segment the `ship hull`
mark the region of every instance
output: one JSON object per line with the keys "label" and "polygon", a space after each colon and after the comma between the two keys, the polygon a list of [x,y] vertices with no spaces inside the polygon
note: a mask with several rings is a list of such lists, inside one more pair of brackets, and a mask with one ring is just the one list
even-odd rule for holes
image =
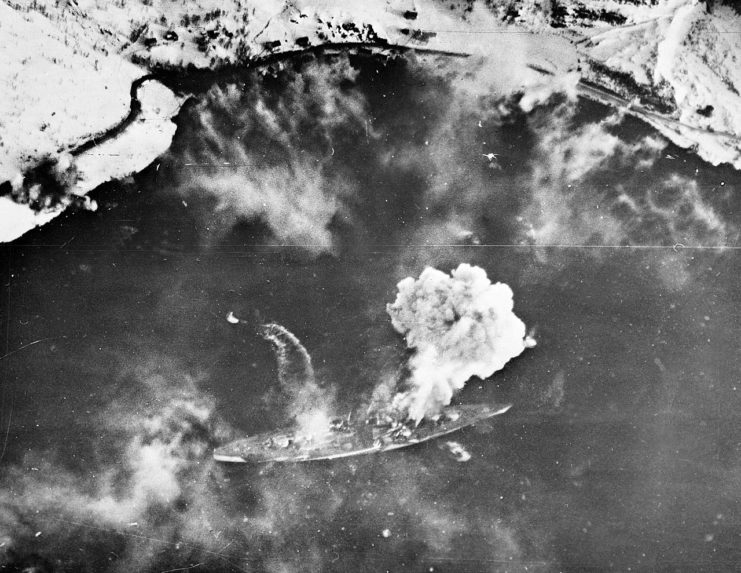
{"label": "ship hull", "polygon": [[440,421],[434,422],[426,420],[414,428],[397,427],[393,428],[374,425],[364,421],[336,430],[329,429],[319,435],[306,436],[292,429],[287,429],[264,433],[237,440],[216,449],[213,456],[216,461],[227,463],[258,463],[281,462],[285,463],[326,460],[332,460],[395,450],[408,447],[444,436],[506,412],[512,405],[465,405],[446,408]]}

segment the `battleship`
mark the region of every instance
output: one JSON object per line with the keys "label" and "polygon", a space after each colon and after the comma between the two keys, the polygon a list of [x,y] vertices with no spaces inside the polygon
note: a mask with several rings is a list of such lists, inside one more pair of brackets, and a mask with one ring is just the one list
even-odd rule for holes
{"label": "battleship", "polygon": [[435,419],[425,419],[415,425],[412,421],[402,422],[371,417],[354,421],[349,418],[337,418],[328,423],[326,429],[313,433],[303,432],[298,429],[284,429],[259,434],[237,440],[216,449],[213,456],[216,461],[230,463],[301,462],[336,459],[394,450],[408,447],[444,436],[506,412],[512,405],[497,404],[493,405],[476,404],[446,407]]}

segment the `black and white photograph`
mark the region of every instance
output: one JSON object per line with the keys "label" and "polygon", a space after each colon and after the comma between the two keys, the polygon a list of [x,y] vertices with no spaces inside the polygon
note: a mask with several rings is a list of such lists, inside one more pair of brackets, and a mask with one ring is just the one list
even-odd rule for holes
{"label": "black and white photograph", "polygon": [[0,19],[0,573],[642,573],[741,572],[741,2],[734,0],[1,0]]}

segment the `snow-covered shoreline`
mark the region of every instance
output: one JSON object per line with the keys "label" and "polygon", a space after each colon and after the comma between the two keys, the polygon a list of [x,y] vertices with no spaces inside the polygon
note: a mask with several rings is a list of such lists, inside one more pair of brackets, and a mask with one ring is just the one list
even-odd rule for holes
{"label": "snow-covered shoreline", "polygon": [[[75,164],[76,182],[68,189],[69,197],[41,210],[32,209],[28,205],[14,201],[9,197],[0,196],[0,243],[13,241],[35,227],[43,225],[60,215],[75,198],[84,197],[91,191],[107,181],[127,176],[140,171],[168,149],[177,126],[171,121],[178,113],[182,100],[159,82],[150,80],[141,84],[137,91],[137,101],[141,107],[132,122],[113,137],[103,139],[99,144],[90,146],[73,157],[66,153],[63,158]],[[96,209],[95,203],[88,200],[83,203],[90,209]]]}
{"label": "snow-covered shoreline", "polygon": [[[491,61],[490,68],[506,71],[496,84],[503,93],[522,92],[524,105],[535,105],[557,91],[586,96],[624,109],[648,122],[675,144],[692,149],[711,164],[728,163],[741,170],[741,65],[741,37],[727,30],[741,25],[741,16],[723,5],[711,10],[697,0],[638,1],[628,4],[607,0],[591,0],[581,9],[553,2],[547,11],[533,1],[475,3],[401,0],[351,3],[334,0],[271,1],[256,3],[237,0],[227,5],[215,0],[181,3],[161,0],[112,3],[95,0],[60,2],[49,0],[34,3],[33,8],[18,4],[0,5],[0,50],[8,63],[0,73],[0,98],[9,103],[0,109],[0,182],[17,190],[24,186],[23,175],[44,159],[63,157],[76,169],[77,181],[69,190],[70,197],[82,196],[107,181],[140,171],[168,149],[176,128],[173,122],[183,98],[156,81],[145,82],[139,91],[141,106],[137,119],[103,142],[69,158],[68,151],[117,126],[129,112],[131,84],[152,70],[212,70],[250,64],[269,57],[324,45],[372,43],[468,54]],[[0,195],[0,241],[9,242],[60,214],[67,203],[63,201],[39,211]]]}

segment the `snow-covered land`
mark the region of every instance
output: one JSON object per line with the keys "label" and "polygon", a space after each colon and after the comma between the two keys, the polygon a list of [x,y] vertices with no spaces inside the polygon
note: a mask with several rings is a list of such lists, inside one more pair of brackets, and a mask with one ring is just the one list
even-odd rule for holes
{"label": "snow-covered land", "polygon": [[656,128],[679,146],[695,148],[701,157],[712,164],[729,163],[741,170],[741,16],[728,6],[717,6],[710,13],[704,3],[685,0],[671,0],[650,8],[642,7],[627,13],[625,25],[583,33],[589,39],[579,48],[588,65],[584,76],[600,84],[610,87],[625,97],[639,97],[645,93],[647,111],[661,111],[664,117],[647,117]]}
{"label": "snow-covered land", "polygon": [[[480,63],[478,72],[497,74],[497,90],[525,93],[521,105],[535,106],[556,91],[593,97],[644,118],[678,145],[691,148],[711,164],[730,163],[741,170],[741,17],[731,6],[695,0],[599,0],[539,2],[535,0],[362,0],[227,0],[39,0],[0,4],[0,221],[0,241],[9,241],[58,214],[75,196],[81,196],[105,181],[140,171],[168,148],[175,129],[173,119],[183,98],[155,81],[147,81],[131,94],[132,82],[151,72],[247,65],[269,56],[319,46],[363,43],[471,54]],[[51,193],[35,182],[34,170],[51,163],[63,189]],[[142,105],[132,111],[132,94]]]}
{"label": "snow-covered land", "polygon": [[[169,90],[156,82],[146,82],[138,91],[141,110],[133,121],[111,139],[105,139],[106,133],[123,122],[130,113],[132,83],[148,72],[119,54],[115,40],[102,28],[95,26],[70,5],[51,13],[37,3],[34,8],[0,4],[0,52],[3,64],[0,68],[0,187],[0,242],[10,241],[59,215],[69,203],[110,179],[131,174],[144,168],[169,147],[175,128],[172,120],[179,108],[179,99]],[[59,188],[48,189],[27,174],[40,165],[49,165],[59,180]],[[104,143],[75,154],[80,145],[100,138]]]}

